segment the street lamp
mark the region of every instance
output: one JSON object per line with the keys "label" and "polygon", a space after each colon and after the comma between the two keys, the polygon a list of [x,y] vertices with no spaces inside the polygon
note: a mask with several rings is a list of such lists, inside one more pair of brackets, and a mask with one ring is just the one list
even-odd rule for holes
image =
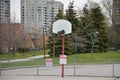
{"label": "street lamp", "polygon": [[43,40],[44,52],[44,60],[46,58],[45,55],[46,51],[45,53],[45,35],[44,31],[45,31],[43,26]]}

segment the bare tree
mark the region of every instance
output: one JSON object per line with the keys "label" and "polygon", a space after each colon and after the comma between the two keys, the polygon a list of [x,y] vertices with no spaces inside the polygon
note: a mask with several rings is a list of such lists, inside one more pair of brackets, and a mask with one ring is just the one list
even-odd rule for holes
{"label": "bare tree", "polygon": [[112,23],[112,6],[113,8],[112,4],[112,0],[103,0],[101,1],[102,7],[102,9],[106,17],[106,21],[109,22],[107,23],[111,25]]}
{"label": "bare tree", "polygon": [[2,45],[3,41],[3,29],[0,24],[0,53],[2,53],[2,46],[3,44]]}
{"label": "bare tree", "polygon": [[[96,2],[95,2],[92,0],[88,0],[86,4],[84,4],[84,8],[85,7],[88,9],[99,7],[101,6]],[[82,9],[79,8],[78,13],[79,16],[83,16],[84,13],[83,13]]]}
{"label": "bare tree", "polygon": [[101,2],[102,4],[102,8],[104,9],[102,9],[104,13],[106,16],[106,21],[108,22],[109,26],[113,26],[112,27],[108,27],[107,29],[107,33],[110,33],[108,34],[109,42],[110,47],[113,47],[117,49],[118,48],[120,48],[119,44],[120,45],[119,41],[120,39],[119,35],[120,33],[120,25],[117,24],[118,20],[117,22],[116,19],[113,17],[115,16],[119,18],[120,20],[119,16],[120,18],[120,15],[119,15],[114,14],[113,16],[113,0],[102,0]]}
{"label": "bare tree", "polygon": [[[101,1],[103,10],[104,14],[105,13],[107,18],[106,19],[108,23],[108,24],[112,25],[119,34],[120,34],[120,27],[119,29],[120,25],[118,25],[116,22],[116,20],[113,16],[113,12],[112,14],[113,10],[113,0],[103,0]],[[114,13],[114,16],[120,17],[120,15],[115,15]]]}

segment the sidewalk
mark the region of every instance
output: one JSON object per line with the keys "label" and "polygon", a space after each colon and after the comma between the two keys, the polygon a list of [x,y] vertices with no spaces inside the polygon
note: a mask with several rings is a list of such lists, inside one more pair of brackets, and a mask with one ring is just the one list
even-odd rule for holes
{"label": "sidewalk", "polygon": [[[15,62],[26,61],[37,59],[44,58],[44,55],[39,55],[41,56],[35,56],[22,59],[18,59],[10,60],[0,61],[3,63],[11,62]],[[45,57],[48,57],[50,55],[45,55]]]}

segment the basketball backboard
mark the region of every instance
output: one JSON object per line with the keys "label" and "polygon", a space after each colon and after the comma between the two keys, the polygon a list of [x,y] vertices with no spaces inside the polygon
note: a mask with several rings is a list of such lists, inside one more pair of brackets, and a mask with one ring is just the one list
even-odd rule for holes
{"label": "basketball backboard", "polygon": [[63,19],[60,19],[58,20],[53,23],[53,31],[52,29],[53,33],[62,34],[68,34],[72,32],[72,26],[71,28],[72,24],[68,21]]}

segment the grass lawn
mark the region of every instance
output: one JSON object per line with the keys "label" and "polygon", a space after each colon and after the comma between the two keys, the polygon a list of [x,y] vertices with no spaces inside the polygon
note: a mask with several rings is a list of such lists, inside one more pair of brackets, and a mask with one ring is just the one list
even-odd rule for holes
{"label": "grass lawn", "polygon": [[30,67],[38,65],[45,65],[45,63],[44,59],[38,60],[40,59],[35,59],[37,60],[24,61],[18,62],[4,63],[2,64],[2,68],[9,68],[22,67]]}
{"label": "grass lawn", "polygon": [[[120,53],[118,52],[110,52],[106,53],[91,53],[81,54],[77,54],[77,56],[73,55],[72,56],[68,56],[68,58],[72,59],[73,58],[76,59],[77,64],[81,64],[82,62],[82,64],[87,63],[120,63]],[[68,60],[68,63],[72,62],[74,60]],[[75,58],[75,57],[76,57],[77,58]]]}
{"label": "grass lawn", "polygon": [[[93,63],[97,64],[102,63],[100,64],[109,63],[120,63],[120,53],[118,52],[110,52],[106,53],[89,53],[81,54],[71,55],[67,57],[67,64],[72,64],[70,65],[74,64],[75,59],[76,61],[76,63],[79,64],[89,64]],[[38,59],[36,60],[27,61],[19,62],[5,63],[2,64],[2,66],[3,68],[14,67],[29,66],[33,66],[37,65],[41,66],[45,66],[45,60],[43,59]],[[59,65],[59,58],[54,58],[53,61],[54,66],[55,65]]]}
{"label": "grass lawn", "polygon": [[[33,56],[42,55],[45,53],[42,51],[29,51],[31,52],[21,53],[15,53],[15,55],[12,54],[14,53],[8,53],[0,55],[0,59],[2,60],[15,59],[19,59]],[[46,53],[47,55],[47,51],[46,49]]]}

